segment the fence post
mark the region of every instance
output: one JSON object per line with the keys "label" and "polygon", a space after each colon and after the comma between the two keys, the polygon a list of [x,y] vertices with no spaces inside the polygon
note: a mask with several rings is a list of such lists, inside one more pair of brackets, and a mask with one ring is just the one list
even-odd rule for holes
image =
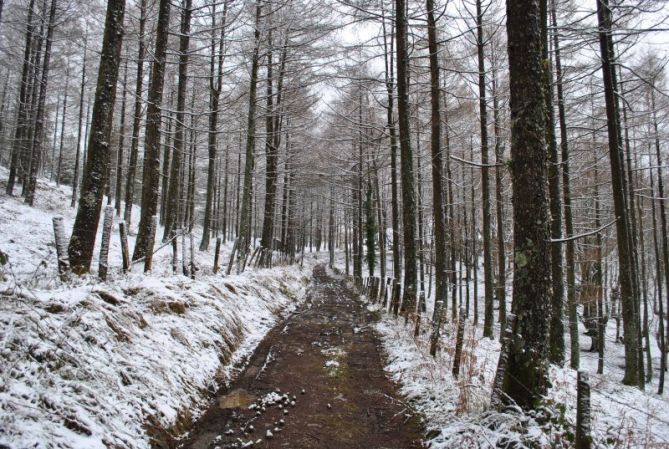
{"label": "fence post", "polygon": [[234,242],[232,250],[230,256],[228,267],[226,271],[226,275],[230,275],[231,273],[234,262],[235,256],[237,249],[239,241],[239,238],[236,238]]}
{"label": "fence post", "polygon": [[157,231],[157,215],[152,215],[150,222],[150,226],[149,230],[147,247],[149,248],[145,256],[144,272],[150,272],[152,268],[152,260],[154,248],[156,231]]}
{"label": "fence post", "polygon": [[62,280],[64,280],[70,269],[69,256],[67,250],[67,241],[66,239],[62,216],[56,216],[52,218],[54,232],[58,265],[58,271]]}
{"label": "fence post", "polygon": [[119,224],[119,234],[121,247],[122,259],[122,267],[124,274],[128,271],[130,267],[130,263],[128,243],[127,234],[127,227],[125,221],[121,221]]}
{"label": "fence post", "polygon": [[194,240],[192,230],[189,234],[190,257],[190,263],[189,270],[191,279],[195,279],[195,274],[196,268],[194,256],[195,253],[194,248]]}
{"label": "fence post", "polygon": [[398,281],[394,281],[393,289],[392,302],[392,311],[394,316],[397,317],[399,313],[401,294],[401,287],[399,282]]}
{"label": "fence post", "polygon": [[452,369],[452,373],[455,378],[458,378],[460,366],[464,336],[465,322],[465,308],[461,307],[459,313],[459,318],[457,328],[456,344],[453,365]]}
{"label": "fence post", "polygon": [[491,398],[491,407],[498,410],[502,408],[503,403],[502,398],[502,389],[507,363],[508,365],[509,350],[513,334],[513,330],[516,320],[516,314],[509,314],[506,321],[506,325],[502,339],[501,344],[502,345],[493,384]]}
{"label": "fence post", "polygon": [[590,449],[592,444],[590,421],[590,392],[589,377],[587,373],[583,371],[578,371],[577,384],[577,410],[576,433],[576,449]]}
{"label": "fence post", "polygon": [[99,260],[98,276],[102,281],[106,281],[108,270],[108,257],[112,226],[113,222],[114,208],[111,206],[106,206],[104,210],[103,229],[101,240],[101,246]]}
{"label": "fence post", "polygon": [[222,240],[220,236],[216,239],[215,255],[214,260],[213,273],[216,274],[219,270],[219,256]]}
{"label": "fence post", "polygon": [[175,275],[178,269],[178,236],[175,231],[172,231],[170,235],[172,250],[173,250],[172,259],[172,266],[173,272]]}
{"label": "fence post", "polygon": [[184,228],[183,227],[181,231],[182,255],[182,271],[183,275],[188,277],[189,275],[189,264],[187,258],[186,234]]}

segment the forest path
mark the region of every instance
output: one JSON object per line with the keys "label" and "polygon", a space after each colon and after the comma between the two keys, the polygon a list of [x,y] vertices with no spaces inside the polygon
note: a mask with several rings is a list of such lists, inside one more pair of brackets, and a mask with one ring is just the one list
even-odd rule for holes
{"label": "forest path", "polygon": [[395,385],[384,376],[378,338],[371,326],[378,318],[377,314],[369,311],[343,278],[329,277],[321,264],[314,269],[314,278],[306,300],[300,309],[269,333],[252,356],[244,372],[214,403],[196,424],[182,447],[195,449],[234,448],[250,447],[257,448],[404,449],[421,448],[422,426],[398,396]]}

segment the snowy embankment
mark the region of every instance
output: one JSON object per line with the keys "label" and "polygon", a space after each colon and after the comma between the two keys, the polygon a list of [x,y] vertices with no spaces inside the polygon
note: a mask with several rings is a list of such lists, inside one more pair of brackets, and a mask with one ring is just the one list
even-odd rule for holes
{"label": "snowy embankment", "polygon": [[[62,282],[57,278],[51,219],[56,214],[64,215],[67,230],[71,229],[74,213],[69,207],[69,190],[41,182],[36,209],[24,206],[19,198],[0,196],[0,250],[9,256],[9,264],[0,267],[0,447],[21,448],[149,448],[153,431],[167,429],[178,434],[201,411],[212,391],[234,374],[234,367],[242,363],[272,326],[301,302],[312,265],[280,267],[269,270],[249,270],[241,275],[225,277],[211,274],[212,252],[198,253],[196,261],[201,270],[195,280],[171,273],[171,248],[166,248],[155,255],[153,273],[145,276],[138,265],[130,274],[119,273],[120,253],[116,223],[110,256],[110,277],[102,284],[93,276]],[[0,178],[6,178],[5,169],[0,169]]]}
{"label": "snowy embankment", "polygon": [[[481,325],[472,328],[472,320],[467,320],[459,379],[454,378],[451,372],[455,343],[455,325],[449,321],[442,328],[441,350],[435,359],[429,355],[429,338],[427,325],[423,324],[424,332],[417,338],[413,338],[413,327],[404,325],[404,318],[397,319],[385,313],[376,328],[381,337],[387,357],[386,373],[400,385],[400,390],[410,405],[424,416],[432,449],[463,447],[566,448],[573,447],[573,435],[576,418],[576,371],[551,365],[550,376],[552,386],[548,393],[546,410],[530,416],[517,410],[508,410],[504,413],[488,411],[492,384],[500,349],[499,341],[483,338]],[[622,385],[624,354],[622,344],[615,342],[615,324],[609,323],[607,330],[607,353],[604,374],[596,374],[597,354],[581,350],[581,367],[590,374],[593,448],[650,448],[669,447],[669,398],[666,393],[662,396],[656,395],[659,360],[654,360],[654,377],[643,392],[634,387]],[[587,347],[590,339],[582,335],[582,346]],[[370,308],[378,309],[378,305],[369,305]]]}

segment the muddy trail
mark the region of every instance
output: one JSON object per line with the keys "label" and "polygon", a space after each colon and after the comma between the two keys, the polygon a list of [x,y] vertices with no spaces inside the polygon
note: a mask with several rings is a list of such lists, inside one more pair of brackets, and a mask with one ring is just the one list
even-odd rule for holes
{"label": "muddy trail", "polygon": [[314,278],[303,306],[268,334],[251,358],[248,365],[235,382],[218,396],[210,408],[195,425],[186,441],[177,447],[192,449],[255,448],[405,449],[422,448],[422,428],[418,417],[413,416],[398,394],[395,385],[384,376],[378,339],[371,326],[378,317],[374,312],[370,312],[344,280],[328,276],[323,266],[314,268]]}

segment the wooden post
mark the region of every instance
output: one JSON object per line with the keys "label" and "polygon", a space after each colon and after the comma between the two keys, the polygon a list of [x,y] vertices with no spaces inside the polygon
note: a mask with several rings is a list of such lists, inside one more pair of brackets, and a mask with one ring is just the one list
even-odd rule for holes
{"label": "wooden post", "polygon": [[514,328],[516,320],[516,314],[510,314],[507,316],[506,325],[501,342],[501,350],[492,389],[491,400],[491,408],[499,410],[503,407],[502,395],[502,389],[506,368],[508,363],[509,351]]}
{"label": "wooden post", "polygon": [[213,273],[216,274],[219,270],[219,259],[220,249],[222,241],[221,237],[219,235],[216,240],[215,255],[214,260]]}
{"label": "wooden post", "polygon": [[378,283],[378,299],[379,301],[383,301],[383,304],[385,304],[386,292],[386,286],[385,281],[383,278],[379,278]]}
{"label": "wooden post", "polygon": [[122,267],[124,274],[128,271],[130,267],[130,260],[128,243],[127,234],[127,226],[125,221],[121,221],[119,224],[119,234],[121,247],[122,257]]}
{"label": "wooden post", "polygon": [[426,300],[425,291],[421,291],[419,295],[419,301],[418,308],[419,314],[425,314],[427,310],[426,305]]}
{"label": "wooden post", "polygon": [[457,329],[456,344],[452,372],[454,378],[458,378],[460,366],[464,336],[465,324],[465,308],[461,307],[460,310],[458,324]]}
{"label": "wooden post", "polygon": [[144,272],[150,272],[152,268],[152,264],[153,250],[155,243],[155,238],[157,227],[157,216],[153,215],[150,220],[149,230],[147,238],[148,238],[147,248],[151,249],[145,256]]}
{"label": "wooden post", "polygon": [[391,306],[393,315],[397,317],[399,313],[401,294],[401,287],[399,281],[394,281],[393,287],[392,300]]}
{"label": "wooden post", "polygon": [[192,230],[189,234],[190,252],[190,261],[189,272],[191,279],[195,279],[195,271],[196,265],[195,267],[194,250],[194,240]]}
{"label": "wooden post", "polygon": [[178,236],[176,232],[172,231],[171,240],[171,244],[173,252],[172,257],[172,264],[173,272],[175,275],[178,269]]}
{"label": "wooden post", "polygon": [[247,251],[244,253],[244,257],[242,261],[241,259],[241,263],[240,265],[238,260],[238,274],[242,274],[245,270],[249,260],[250,253],[251,252]]}
{"label": "wooden post", "polygon": [[68,245],[65,235],[65,233],[62,216],[56,216],[52,218],[54,232],[58,265],[58,271],[62,280],[64,280],[67,274],[70,270],[69,258],[67,249]]}
{"label": "wooden post", "polygon": [[230,275],[232,270],[239,241],[239,238],[236,238],[234,242],[232,250],[230,256],[228,267],[226,271],[226,275]]}
{"label": "wooden post", "polygon": [[[253,264],[253,262],[256,257],[257,256],[260,249],[260,247],[256,247],[253,252],[250,259],[250,264]],[[256,260],[256,265],[257,267],[258,260]]]}
{"label": "wooden post", "polygon": [[106,206],[104,210],[103,229],[101,241],[101,246],[99,260],[99,266],[98,275],[101,281],[105,281],[108,273],[108,257],[113,221],[114,207],[110,206]]}
{"label": "wooden post", "polygon": [[182,272],[184,276],[189,276],[189,264],[187,259],[186,242],[186,236],[185,229],[182,228],[181,232],[182,254]]}
{"label": "wooden post", "polygon": [[385,281],[383,288],[384,292],[383,297],[383,307],[386,312],[389,308],[389,304],[392,300],[392,278],[388,277]]}
{"label": "wooden post", "polygon": [[592,445],[590,417],[590,391],[589,378],[587,373],[583,371],[578,371],[577,384],[577,410],[576,433],[576,449],[590,449]]}
{"label": "wooden post", "polygon": [[414,331],[414,337],[419,337],[420,333],[421,322],[423,314],[425,314],[426,310],[425,297],[425,292],[421,291],[419,295],[419,300],[417,306],[416,321]]}

